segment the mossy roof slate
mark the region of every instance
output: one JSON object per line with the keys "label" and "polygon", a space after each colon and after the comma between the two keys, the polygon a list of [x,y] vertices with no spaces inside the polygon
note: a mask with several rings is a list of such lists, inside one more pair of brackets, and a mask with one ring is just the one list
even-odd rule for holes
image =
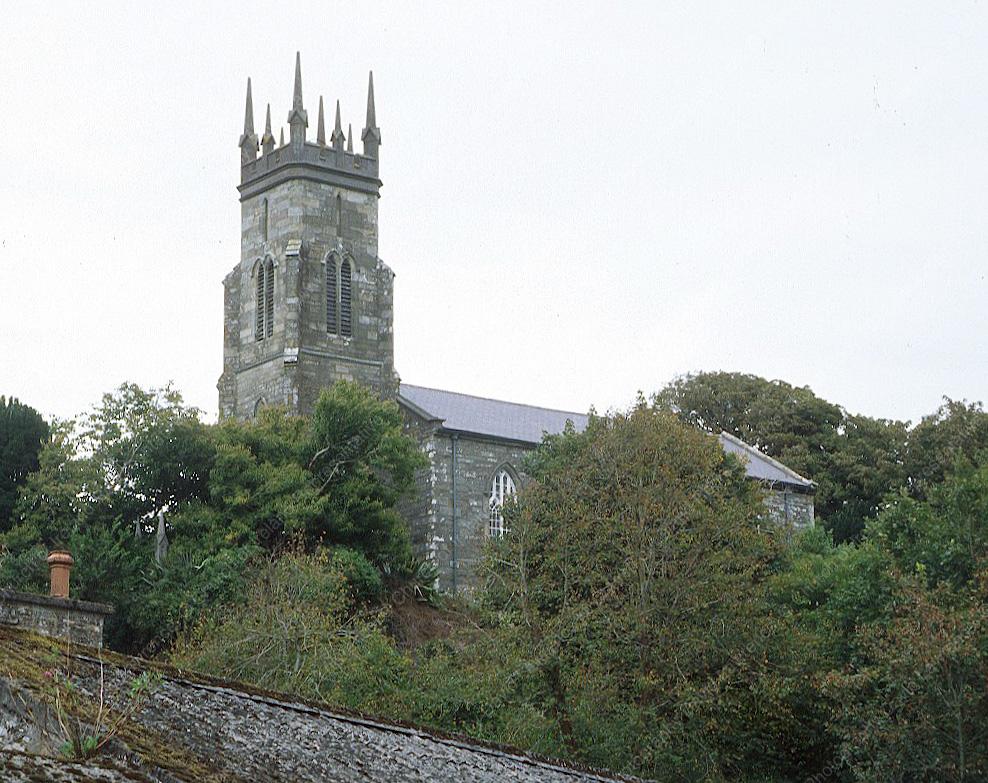
{"label": "mossy roof slate", "polygon": [[[100,688],[100,665],[109,702],[119,701],[135,675],[152,669],[162,676],[149,701],[121,733],[112,755],[112,767],[62,764],[62,778],[36,776],[54,762],[7,751],[0,755],[0,780],[122,781],[126,780],[191,781],[269,781],[273,783],[335,781],[395,783],[439,781],[586,783],[627,779],[611,774],[575,768],[559,762],[528,756],[516,751],[343,712],[325,705],[267,692],[241,684],[212,679],[140,659],[78,648],[58,653],[71,668],[77,685],[94,700]],[[0,679],[25,693],[40,698],[46,671],[52,666],[53,641],[16,630],[0,627]]]}

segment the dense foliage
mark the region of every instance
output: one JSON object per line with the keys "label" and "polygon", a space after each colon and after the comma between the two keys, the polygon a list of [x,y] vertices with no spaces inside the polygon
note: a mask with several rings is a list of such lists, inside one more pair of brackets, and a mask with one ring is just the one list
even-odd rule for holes
{"label": "dense foliage", "polygon": [[[53,546],[69,547],[76,559],[72,593],[79,598],[108,601],[117,607],[109,628],[109,643],[122,650],[154,653],[204,610],[243,593],[259,555],[297,541],[306,549],[337,548],[350,564],[350,573],[365,573],[365,589],[374,591],[374,578],[381,569],[407,564],[410,554],[407,533],[394,507],[401,494],[409,489],[422,458],[412,440],[404,436],[396,404],[382,402],[354,384],[341,383],[323,393],[311,418],[290,416],[283,408],[264,408],[256,420],[207,426],[172,388],[147,391],[126,383],[77,421],[61,423],[40,455],[40,466],[23,484],[10,527],[0,538],[0,584],[43,591],[46,580],[45,554]],[[168,539],[167,557],[159,536],[159,528]]]}
{"label": "dense foliage", "polygon": [[30,474],[39,468],[39,453],[50,434],[48,425],[37,411],[13,398],[8,399],[0,395],[0,533],[8,528],[19,488]]}
{"label": "dense foliage", "polygon": [[[114,645],[169,655],[177,663],[358,710],[656,779],[692,781],[979,781],[988,778],[988,419],[980,405],[949,401],[915,426],[852,415],[803,389],[742,375],[706,374],[680,380],[628,411],[592,418],[587,431],[548,436],[525,467],[532,481],[504,511],[509,533],[488,546],[484,588],[469,600],[430,605],[432,572],[412,560],[396,503],[422,462],[393,407],[348,384],[327,391],[310,420],[267,408],[253,421],[204,426],[173,392],[122,387],[80,422],[59,425],[21,488],[12,526],[0,536],[0,585],[41,584],[45,546],[64,542],[76,553],[78,584],[86,597],[113,601],[120,609]],[[733,432],[819,481],[823,524],[798,535],[765,523],[760,490],[706,432]],[[165,555],[155,535],[162,518],[171,543]]]}

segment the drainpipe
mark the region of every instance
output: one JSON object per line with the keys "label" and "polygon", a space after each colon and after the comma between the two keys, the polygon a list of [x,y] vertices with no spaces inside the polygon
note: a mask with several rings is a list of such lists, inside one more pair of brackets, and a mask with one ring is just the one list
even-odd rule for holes
{"label": "drainpipe", "polygon": [[454,595],[457,593],[457,572],[458,568],[457,553],[457,517],[456,494],[457,452],[458,434],[454,433],[451,436],[451,494],[452,506],[451,529],[451,575],[452,591]]}

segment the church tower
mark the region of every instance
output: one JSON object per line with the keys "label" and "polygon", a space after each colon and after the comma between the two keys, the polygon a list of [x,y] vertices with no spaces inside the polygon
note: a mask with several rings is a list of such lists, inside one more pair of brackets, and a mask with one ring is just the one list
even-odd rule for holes
{"label": "church tower", "polygon": [[355,380],[388,397],[396,395],[398,383],[393,357],[393,273],[378,257],[379,147],[382,139],[376,120],[372,73],[368,88],[366,123],[361,135],[362,153],[353,152],[353,132],[343,133],[338,101],[333,131],[327,144],[323,100],[319,97],[316,142],[307,141],[308,113],[303,102],[300,59],[297,54],[292,108],[288,115],[289,140],[275,144],[269,103],[263,137],[255,135],[251,83],[248,78],[244,129],[239,142],[241,153],[241,259],[224,280],[224,366],[218,385],[220,417],[251,417],[264,404],[282,404],[299,413],[310,413],[321,389],[341,379]]}

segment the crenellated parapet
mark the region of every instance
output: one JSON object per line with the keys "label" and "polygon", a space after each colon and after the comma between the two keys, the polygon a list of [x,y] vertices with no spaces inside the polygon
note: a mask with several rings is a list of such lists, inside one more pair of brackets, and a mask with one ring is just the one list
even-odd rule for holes
{"label": "crenellated parapet", "polygon": [[242,167],[242,178],[239,187],[242,201],[289,180],[301,179],[314,181],[376,195],[381,194],[378,160],[348,151],[306,142],[300,150],[289,144],[274,148],[252,161],[246,162]]}
{"label": "crenellated parapet", "polygon": [[379,177],[379,152],[381,134],[376,122],[373,80],[373,73],[369,78],[366,124],[361,134],[363,153],[353,153],[353,130],[350,124],[348,134],[343,133],[340,104],[337,100],[334,128],[327,145],[323,101],[320,95],[316,138],[314,142],[307,139],[308,115],[303,102],[300,57],[297,53],[292,108],[288,115],[289,141],[286,145],[282,128],[280,144],[276,145],[271,127],[270,103],[267,108],[265,131],[259,142],[254,130],[253,106],[250,79],[248,83],[244,131],[240,138],[241,158],[241,182],[239,186],[242,202],[288,180],[303,179],[378,195],[382,184]]}

